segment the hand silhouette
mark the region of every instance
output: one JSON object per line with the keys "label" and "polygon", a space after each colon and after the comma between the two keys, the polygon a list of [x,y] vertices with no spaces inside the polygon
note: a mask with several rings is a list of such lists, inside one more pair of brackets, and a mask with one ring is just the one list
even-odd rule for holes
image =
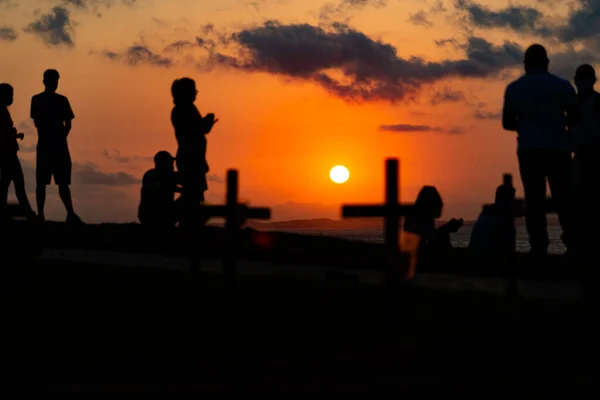
{"label": "hand silhouette", "polygon": [[214,113],[210,113],[206,115],[205,120],[206,118],[209,122],[211,127],[217,122],[219,121],[219,119],[215,119],[215,117]]}
{"label": "hand silhouette", "polygon": [[461,218],[462,219],[456,219],[454,218],[450,220],[447,225],[450,232],[455,233],[463,226],[464,222],[465,221]]}

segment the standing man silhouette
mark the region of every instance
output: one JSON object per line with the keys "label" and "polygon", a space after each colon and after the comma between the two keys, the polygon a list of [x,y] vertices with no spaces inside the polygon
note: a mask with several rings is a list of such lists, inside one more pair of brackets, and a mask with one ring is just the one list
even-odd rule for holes
{"label": "standing man silhouette", "polygon": [[563,233],[562,240],[568,250],[573,245],[573,221],[571,215],[571,208],[573,180],[572,141],[568,130],[576,121],[578,99],[573,86],[567,81],[548,72],[549,61],[545,47],[535,43],[526,50],[524,60],[525,74],[507,86],[505,93],[502,124],[505,130],[517,132],[519,168],[524,188],[526,206],[525,217],[533,256],[546,256],[549,242],[547,230],[546,207],[546,182],[548,181],[552,197],[557,202],[559,219]]}
{"label": "standing man silhouette", "polygon": [[37,185],[36,195],[39,219],[45,220],[44,213],[46,194],[46,186],[51,184],[52,176],[59,189],[59,194],[67,212],[66,222],[70,224],[80,224],[81,220],[76,214],[73,207],[70,188],[72,164],[67,141],[72,126],[71,121],[75,118],[69,102],[65,96],[56,93],[59,80],[59,74],[56,70],[51,69],[44,71],[43,80],[45,91],[32,97],[30,117],[33,119],[38,132],[36,175]]}

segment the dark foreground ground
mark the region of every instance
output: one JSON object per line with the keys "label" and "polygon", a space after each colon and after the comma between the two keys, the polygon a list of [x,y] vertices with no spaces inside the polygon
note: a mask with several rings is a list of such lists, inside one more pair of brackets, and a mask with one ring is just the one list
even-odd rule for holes
{"label": "dark foreground ground", "polygon": [[594,312],[585,317],[583,304],[575,301],[516,299],[473,292],[454,293],[407,287],[394,307],[393,319],[385,318],[382,288],[342,280],[327,282],[281,276],[239,276],[238,302],[232,306],[225,295],[221,274],[206,273],[195,276],[179,271],[84,264],[34,261],[8,273],[4,262],[0,307],[2,370],[8,389],[21,395],[41,392],[80,397],[90,394],[140,396],[158,396],[171,399],[186,398],[203,393],[251,396],[263,393],[306,398],[360,395],[367,398],[409,396],[476,394],[483,398],[526,396],[573,398],[596,390],[598,364],[598,331]]}

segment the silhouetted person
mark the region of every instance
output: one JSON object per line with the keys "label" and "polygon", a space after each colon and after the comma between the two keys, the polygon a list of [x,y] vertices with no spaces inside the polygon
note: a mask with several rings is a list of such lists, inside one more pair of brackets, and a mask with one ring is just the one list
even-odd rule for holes
{"label": "silhouetted person", "polygon": [[480,250],[495,250],[503,252],[514,252],[516,248],[515,207],[515,188],[513,187],[511,175],[505,175],[503,184],[496,189],[495,201],[493,205],[485,205],[482,212],[473,227],[470,239],[469,248]]}
{"label": "silhouetted person", "polygon": [[600,94],[593,89],[596,82],[596,76],[594,68],[589,65],[581,65],[577,70],[574,80],[578,90],[579,106],[579,120],[574,130],[575,136],[575,175],[578,210],[581,218],[593,218],[597,213],[597,186],[600,181]]}
{"label": "silhouetted person", "polygon": [[8,108],[13,104],[14,98],[14,91],[12,86],[2,82],[0,85],[0,197],[0,216],[3,220],[8,217],[7,212],[7,204],[8,190],[12,181],[14,184],[15,192],[20,205],[28,219],[34,219],[35,215],[30,205],[26,192],[23,171],[19,160],[17,154],[19,147],[17,139],[21,140],[25,137],[23,133],[18,133],[15,127]]}
{"label": "silhouetted person", "polygon": [[[577,68],[574,80],[578,91],[579,105],[579,115],[578,122],[574,130],[575,136],[575,205],[577,224],[578,241],[588,275],[588,279],[594,286],[592,290],[596,291],[598,272],[596,248],[600,238],[600,233],[598,229],[600,218],[598,211],[598,185],[600,181],[600,94],[593,89],[596,82],[596,73],[592,66],[585,64]],[[589,291],[586,291],[586,297],[589,297]]]}
{"label": "silhouetted person", "polygon": [[194,104],[198,93],[194,80],[187,78],[175,80],[171,89],[174,102],[174,107],[171,114],[171,120],[174,128],[178,146],[176,157],[177,168],[181,178],[183,204],[185,211],[184,224],[189,222],[194,224],[199,220],[198,207],[204,200],[204,192],[208,189],[206,177],[209,167],[206,158],[207,141],[206,136],[217,121],[214,114],[208,114],[203,118]]}
{"label": "silhouetted person", "polygon": [[145,173],[142,184],[140,204],[139,206],[138,217],[142,225],[153,227],[174,227],[178,220],[179,214],[178,205],[175,199],[175,194],[181,192],[181,188],[179,185],[179,175],[174,169],[175,159],[168,151],[159,151],[154,158],[155,167]]}
{"label": "silhouetted person", "polygon": [[71,129],[74,115],[69,102],[65,96],[56,93],[59,80],[59,73],[55,70],[46,70],[43,76],[45,91],[32,97],[30,117],[33,119],[38,132],[37,157],[36,173],[37,187],[36,194],[39,218],[45,220],[44,210],[46,195],[46,188],[51,182],[54,176],[54,181],[58,186],[60,197],[67,211],[67,223],[80,224],[81,221],[74,211],[70,189],[72,164],[67,139]]}
{"label": "silhouetted person", "polygon": [[430,248],[452,248],[450,233],[455,233],[463,226],[463,219],[453,219],[437,229],[435,225],[435,220],[441,217],[443,209],[443,201],[440,194],[435,187],[429,186],[424,186],[418,194],[415,204],[415,212],[406,217],[403,230],[417,234],[421,237],[421,245]]}
{"label": "silhouetted person", "polygon": [[546,207],[546,181],[548,181],[552,197],[557,205],[559,219],[563,233],[562,238],[568,249],[572,245],[573,225],[571,213],[573,178],[572,146],[568,128],[575,124],[577,113],[577,97],[574,89],[569,82],[548,72],[549,62],[545,48],[537,43],[526,49],[524,60],[525,74],[506,88],[504,100],[503,121],[503,129],[517,132],[519,167],[524,188],[526,207],[526,223],[533,255],[546,255],[549,242],[547,230]]}

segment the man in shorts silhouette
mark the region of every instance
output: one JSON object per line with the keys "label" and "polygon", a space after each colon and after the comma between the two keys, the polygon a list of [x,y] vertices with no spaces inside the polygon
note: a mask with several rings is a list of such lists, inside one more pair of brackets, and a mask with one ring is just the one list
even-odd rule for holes
{"label": "man in shorts silhouette", "polygon": [[43,222],[46,193],[46,186],[50,184],[53,176],[55,182],[58,186],[60,197],[67,211],[67,217],[66,222],[70,224],[81,224],[81,220],[74,211],[70,192],[72,163],[67,141],[71,128],[74,115],[69,102],[65,96],[56,93],[60,74],[55,70],[50,69],[44,72],[43,81],[45,88],[44,92],[33,96],[31,103],[31,111],[30,115],[33,120],[38,131],[36,176],[37,184],[36,195],[39,217]]}

